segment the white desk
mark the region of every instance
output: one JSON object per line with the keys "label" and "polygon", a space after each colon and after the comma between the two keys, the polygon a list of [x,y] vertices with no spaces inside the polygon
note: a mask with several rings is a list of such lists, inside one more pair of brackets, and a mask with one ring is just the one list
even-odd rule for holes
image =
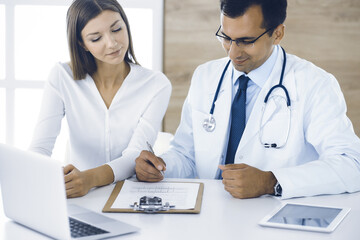
{"label": "white desk", "polygon": [[[350,207],[351,211],[333,233],[321,233],[261,227],[257,224],[264,216],[270,212],[282,202],[276,198],[269,196],[259,198],[242,200],[234,198],[226,192],[223,188],[222,182],[218,180],[198,180],[190,179],[184,181],[199,181],[205,183],[201,212],[200,214],[144,214],[122,213],[106,213],[106,215],[142,228],[140,232],[110,239],[125,239],[173,240],[212,239],[216,240],[239,239],[272,239],[276,240],[285,239],[298,240],[321,239],[327,239],[350,240],[360,239],[360,193],[323,196],[307,198],[301,198],[286,200],[288,202],[306,203],[323,205],[342,206]],[[26,239],[48,239],[47,237],[24,227],[6,218],[2,210],[0,211],[0,235],[1,239],[11,240]],[[70,199],[69,202],[100,212],[107,200],[114,186],[115,185],[111,185],[93,190],[82,198]]]}

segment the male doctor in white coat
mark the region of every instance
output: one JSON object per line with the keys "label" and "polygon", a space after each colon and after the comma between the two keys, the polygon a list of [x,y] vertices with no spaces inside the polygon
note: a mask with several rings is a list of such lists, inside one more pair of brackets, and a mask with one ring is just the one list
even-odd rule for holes
{"label": "male doctor in white coat", "polygon": [[[221,0],[221,24],[216,34],[229,57],[208,62],[198,67],[194,73],[188,95],[183,106],[181,121],[169,150],[159,157],[145,150],[136,160],[136,174],[140,181],[161,181],[163,177],[159,170],[163,170],[166,177],[180,177],[216,179],[222,179],[226,191],[236,198],[249,198],[270,194],[287,198],[360,191],[360,142],[353,130],[352,124],[346,115],[346,104],[337,80],[333,76],[309,62],[290,54],[285,54],[279,44],[284,35],[284,24],[287,4],[286,0]],[[274,88],[264,105],[265,98],[272,87],[279,84],[285,64],[282,86]],[[240,121],[244,121],[242,130],[233,131]],[[242,96],[244,106],[238,105],[237,95]],[[213,105],[213,120],[209,113]],[[224,70],[230,59],[232,63]],[[219,82],[224,71],[223,81]]]}

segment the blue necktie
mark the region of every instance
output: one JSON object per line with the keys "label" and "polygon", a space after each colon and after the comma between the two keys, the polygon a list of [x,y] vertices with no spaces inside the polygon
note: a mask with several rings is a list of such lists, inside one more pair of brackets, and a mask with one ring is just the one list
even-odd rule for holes
{"label": "blue necktie", "polygon": [[239,87],[232,104],[231,113],[231,121],[230,134],[228,144],[226,159],[225,164],[230,164],[234,163],[234,159],[237,148],[245,128],[246,120],[246,90],[248,82],[250,79],[244,75],[243,75],[238,78],[239,83]]}

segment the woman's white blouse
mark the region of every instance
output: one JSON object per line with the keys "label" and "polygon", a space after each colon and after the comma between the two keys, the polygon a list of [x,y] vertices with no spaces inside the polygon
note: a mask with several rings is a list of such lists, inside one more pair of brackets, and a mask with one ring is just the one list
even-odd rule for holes
{"label": "woman's white blouse", "polygon": [[147,149],[146,141],[152,144],[154,143],[167,107],[171,93],[171,84],[165,75],[160,72],[155,72],[134,64],[130,64],[131,70],[113,99],[108,110],[92,78],[88,74],[84,80],[74,80],[70,67],[65,63],[58,63],[52,70],[45,88],[41,109],[38,121],[29,150],[51,156],[56,139],[60,131],[62,119],[65,115],[69,127],[70,151],[70,162],[81,171],[107,164],[114,170],[115,182],[134,175],[135,160],[142,150]]}

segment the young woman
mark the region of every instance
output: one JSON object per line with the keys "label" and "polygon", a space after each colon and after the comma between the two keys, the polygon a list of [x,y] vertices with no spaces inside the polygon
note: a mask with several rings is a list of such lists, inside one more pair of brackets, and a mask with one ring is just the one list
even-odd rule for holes
{"label": "young woman", "polygon": [[122,8],[116,0],[75,0],[67,11],[67,32],[71,63],[58,63],[52,70],[45,88],[41,110],[39,118],[31,145],[30,150],[50,156],[61,127],[61,120],[65,115],[69,128],[70,146],[70,160],[71,164],[64,167],[67,197],[73,197],[83,196],[93,187],[106,185],[129,177],[134,174],[135,160],[142,149],[147,149],[146,142],[154,143],[167,107],[171,93],[171,84],[164,74],[143,68],[138,64],[134,54],[129,24],[126,16]]}

